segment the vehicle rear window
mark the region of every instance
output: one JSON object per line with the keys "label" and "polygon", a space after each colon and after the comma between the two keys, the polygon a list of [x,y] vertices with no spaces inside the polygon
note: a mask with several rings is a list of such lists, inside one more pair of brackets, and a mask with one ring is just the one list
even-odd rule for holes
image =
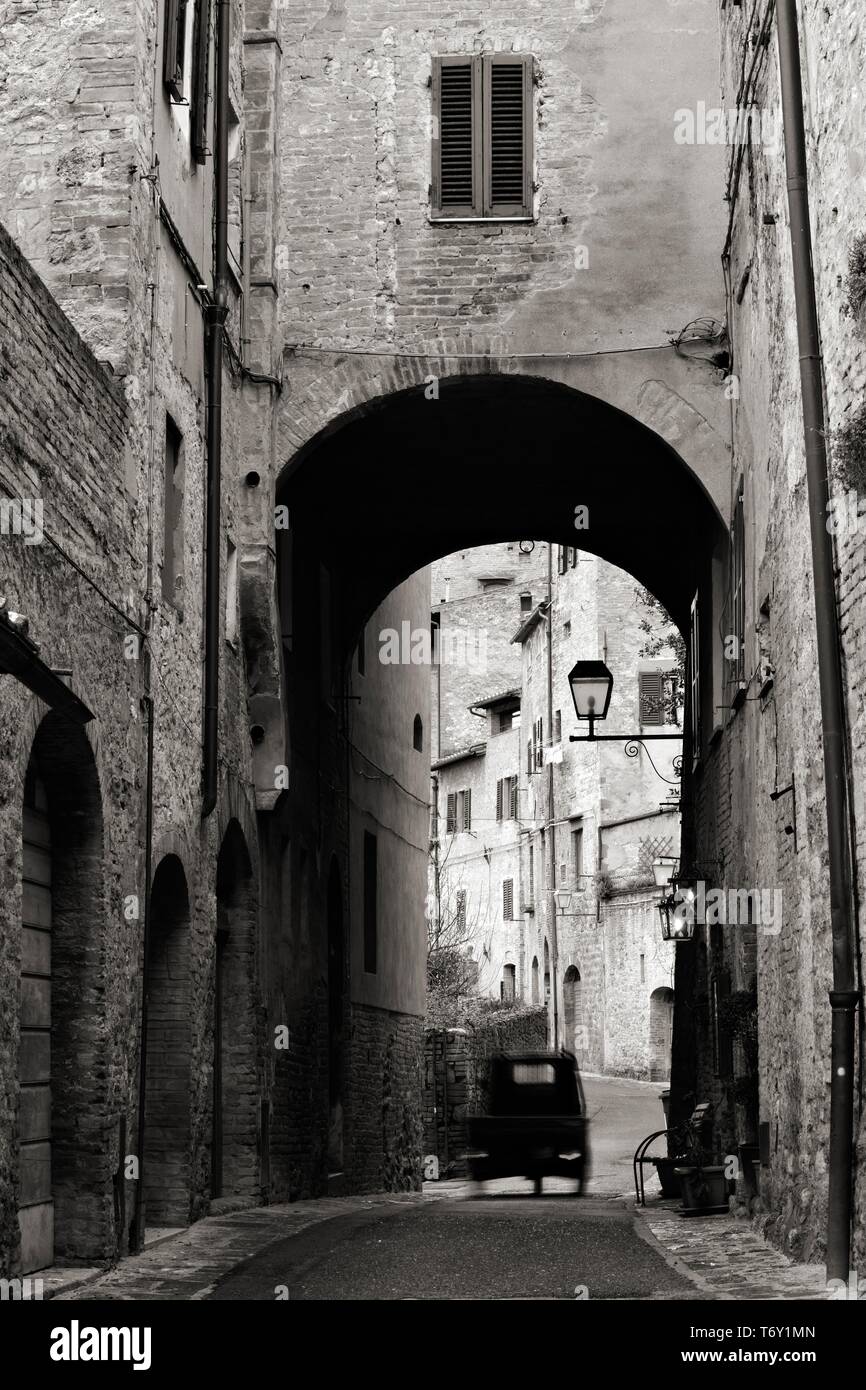
{"label": "vehicle rear window", "polygon": [[554,1085],[556,1078],[554,1065],[547,1063],[515,1063],[512,1069],[512,1081],[518,1085]]}

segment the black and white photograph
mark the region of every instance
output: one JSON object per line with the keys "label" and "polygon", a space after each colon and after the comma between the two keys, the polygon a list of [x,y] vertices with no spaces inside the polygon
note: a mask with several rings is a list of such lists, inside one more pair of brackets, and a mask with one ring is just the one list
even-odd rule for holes
{"label": "black and white photograph", "polygon": [[[704,1362],[841,1369],[851,1323],[826,1303],[866,1301],[866,1024],[863,993],[866,863],[866,0],[1,0],[0,47],[0,1330],[22,1376],[255,1375],[320,1325],[299,1303],[551,1303],[579,1363],[636,1376]],[[334,1351],[360,1352],[365,1332],[350,1322]]]}

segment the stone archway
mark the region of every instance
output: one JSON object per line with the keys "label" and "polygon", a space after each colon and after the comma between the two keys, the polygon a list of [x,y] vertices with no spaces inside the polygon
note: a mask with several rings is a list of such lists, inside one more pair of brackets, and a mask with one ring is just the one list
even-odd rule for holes
{"label": "stone archway", "polygon": [[22,915],[19,1058],[19,1222],[23,1273],[58,1262],[96,1262],[114,1254],[115,1240],[108,1124],[104,954],[105,919],[102,803],[95,761],[85,733],[51,712],[37,728],[25,779],[22,824]]}
{"label": "stone archway", "polygon": [[256,1198],[259,1188],[258,1121],[259,1093],[254,978],[258,897],[247,842],[237,820],[230,820],[217,859],[217,920],[215,940],[211,1187],[211,1198],[238,1197]]}
{"label": "stone archway", "polygon": [[191,1026],[190,1011],[190,907],[186,875],[179,857],[169,853],[158,863],[151,888],[150,937],[145,987],[146,1003],[147,1055],[145,1094],[145,1139],[142,1184],[147,1226],[184,1226],[190,1220],[190,1168],[191,1164],[190,1079]]}
{"label": "stone archway", "polygon": [[653,991],[650,997],[650,1061],[649,1080],[654,1081],[664,1081],[670,1079],[673,1017],[674,1007],[674,991],[666,986]]}

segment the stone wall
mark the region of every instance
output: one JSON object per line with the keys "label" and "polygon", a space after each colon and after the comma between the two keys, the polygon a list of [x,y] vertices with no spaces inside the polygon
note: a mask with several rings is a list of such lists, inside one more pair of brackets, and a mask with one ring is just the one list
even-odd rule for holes
{"label": "stone wall", "polygon": [[448,1030],[427,1029],[425,1033],[423,1111],[424,1124],[423,1137],[425,1155],[438,1157],[440,1178],[466,1175],[467,1116],[487,1112],[490,1059],[499,1053],[544,1052],[548,1049],[547,1010],[537,1007],[523,1010],[494,1012],[465,1028]]}

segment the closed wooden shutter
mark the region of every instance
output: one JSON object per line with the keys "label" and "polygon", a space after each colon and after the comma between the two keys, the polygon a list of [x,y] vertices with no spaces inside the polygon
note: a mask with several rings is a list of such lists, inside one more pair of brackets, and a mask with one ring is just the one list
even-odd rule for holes
{"label": "closed wooden shutter", "polygon": [[510,812],[511,818],[515,820],[519,819],[518,809],[518,779],[515,775],[511,780],[510,805]]}
{"label": "closed wooden shutter", "polygon": [[531,183],[532,156],[531,151],[532,59],[520,55],[504,54],[484,56],[484,215],[494,217],[521,217],[531,215],[532,188]]}
{"label": "closed wooden shutter", "polygon": [[196,0],[193,36],[193,75],[191,99],[191,147],[194,160],[201,165],[205,162],[207,151],[207,123],[210,17],[210,0]]}
{"label": "closed wooden shutter", "polygon": [[447,798],[446,821],[446,833],[455,833],[457,826],[457,797],[456,793],[448,793]]}
{"label": "closed wooden shutter", "polygon": [[441,57],[433,60],[433,104],[434,126],[432,173],[434,215],[461,218],[482,216],[481,121],[481,66],[476,58]]}
{"label": "closed wooden shutter", "polygon": [[663,704],[662,674],[658,672],[641,672],[639,676],[639,692],[640,724],[645,725],[660,725],[665,722]]}
{"label": "closed wooden shutter", "polygon": [[504,920],[513,920],[513,879],[508,879],[503,881],[503,916]]}
{"label": "closed wooden shutter", "polygon": [[471,829],[471,790],[466,790],[463,794],[463,819],[462,828],[465,832]]}

